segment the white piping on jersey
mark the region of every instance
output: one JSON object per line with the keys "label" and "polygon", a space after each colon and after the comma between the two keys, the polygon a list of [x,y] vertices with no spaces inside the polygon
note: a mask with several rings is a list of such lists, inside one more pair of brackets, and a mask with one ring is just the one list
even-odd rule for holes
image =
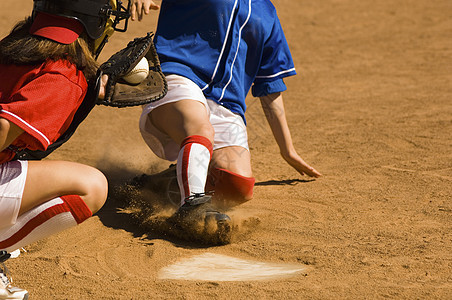
{"label": "white piping on jersey", "polygon": [[219,99],[220,102],[223,99],[225,91],[230,83],[231,83],[233,76],[232,69],[233,71],[234,66],[239,50],[241,42],[241,37],[243,28],[246,26],[250,18],[251,14],[251,0],[249,0],[249,12],[247,18],[242,26],[240,27],[239,34],[237,49],[235,54],[233,62],[231,63],[230,72],[230,78],[228,82],[225,86],[222,91],[221,97]]}
{"label": "white piping on jersey", "polygon": [[48,138],[42,133],[34,127],[18,116],[10,112],[4,110],[0,110],[3,112],[12,116],[20,121],[28,127],[37,133],[44,138],[48,145],[50,145],[50,142]]}
{"label": "white piping on jersey", "polygon": [[216,74],[218,70],[219,65],[224,52],[231,27],[234,14],[234,12],[236,8],[238,0],[236,0],[232,9],[230,18],[227,31],[223,43],[222,49],[216,64],[213,74],[211,78],[211,81],[207,84],[201,89],[202,91],[206,89],[213,81]]}
{"label": "white piping on jersey", "polygon": [[275,74],[264,76],[256,76],[256,78],[273,78],[279,76],[279,75],[294,71],[295,71],[295,68],[290,68],[292,69],[282,71]]}

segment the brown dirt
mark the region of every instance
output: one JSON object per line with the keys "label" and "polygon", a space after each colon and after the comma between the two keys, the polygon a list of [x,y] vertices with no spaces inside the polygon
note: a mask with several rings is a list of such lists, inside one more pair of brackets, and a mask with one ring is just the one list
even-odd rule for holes
{"label": "brown dirt", "polygon": [[[129,179],[144,172],[151,174],[165,170],[169,164],[156,158],[147,148],[139,135],[137,125],[140,108],[118,109],[97,106],[70,142],[54,153],[51,159],[65,159],[97,166],[108,176],[112,190],[109,201],[99,214],[77,227],[26,247],[27,252],[9,262],[16,285],[28,289],[32,299],[281,299],[331,299],[335,298],[362,299],[452,299],[452,232],[451,227],[452,133],[452,2],[448,0],[429,1],[425,0],[376,1],[362,0],[274,0],[290,45],[299,75],[286,80],[289,90],[284,94],[288,118],[296,147],[305,159],[325,175],[317,180],[298,176],[280,157],[259,105],[250,96],[248,116],[253,166],[256,178],[255,199],[231,212],[236,221],[248,221],[238,237],[229,245],[210,247],[185,242],[169,236],[163,231],[138,226],[129,210],[123,210],[115,189]],[[224,282],[165,280],[158,279],[157,272],[173,261],[208,252],[246,259],[309,265],[309,272],[289,278],[267,281]],[[5,35],[14,22],[31,12],[31,0],[2,0],[1,36]],[[99,60],[106,58],[133,38],[155,28],[156,13],[141,23],[132,23],[127,34],[116,34]]]}

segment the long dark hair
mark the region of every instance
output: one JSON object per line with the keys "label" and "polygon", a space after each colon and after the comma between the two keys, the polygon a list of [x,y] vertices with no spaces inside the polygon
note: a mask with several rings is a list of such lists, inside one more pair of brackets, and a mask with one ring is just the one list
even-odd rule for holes
{"label": "long dark hair", "polygon": [[49,59],[54,60],[64,59],[76,65],[79,70],[83,72],[87,80],[91,80],[96,74],[98,66],[93,54],[94,45],[94,41],[88,37],[84,31],[76,41],[68,45],[62,44],[42,37],[31,35],[29,32],[32,22],[32,18],[28,17],[23,21],[17,23],[8,36],[0,41],[0,64],[9,64],[26,65],[41,64]]}

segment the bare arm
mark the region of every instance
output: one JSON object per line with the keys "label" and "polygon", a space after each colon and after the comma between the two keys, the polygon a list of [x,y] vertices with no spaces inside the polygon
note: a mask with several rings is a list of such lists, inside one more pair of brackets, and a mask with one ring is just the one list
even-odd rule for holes
{"label": "bare arm", "polygon": [[280,149],[280,152],[285,161],[302,175],[305,174],[312,177],[319,177],[322,175],[316,170],[310,166],[299,156],[294,148],[289,128],[287,122],[281,93],[276,93],[261,97],[260,96],[260,101],[271,129],[274,137]]}
{"label": "bare arm", "polygon": [[0,118],[0,151],[2,151],[8,147],[18,136],[24,132],[21,128],[14,124],[3,118]]}
{"label": "bare arm", "polygon": [[108,81],[108,75],[102,75],[100,85],[98,97],[100,99],[104,99],[105,97],[105,88]]}
{"label": "bare arm", "polygon": [[141,21],[144,15],[148,15],[150,12],[150,10],[157,10],[161,7],[154,2],[155,1],[149,0],[130,0],[132,1],[131,10],[131,20],[134,21],[136,20]]}

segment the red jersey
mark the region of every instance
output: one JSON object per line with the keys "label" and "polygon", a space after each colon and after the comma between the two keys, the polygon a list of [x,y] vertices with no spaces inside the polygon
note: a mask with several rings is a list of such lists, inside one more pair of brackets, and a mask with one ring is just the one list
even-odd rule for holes
{"label": "red jersey", "polygon": [[[54,61],[49,60],[39,66],[0,65],[0,117],[6,119],[25,131],[11,144],[19,149],[44,150],[64,133],[72,122],[75,113],[82,102],[86,93],[88,85],[82,72],[77,70],[76,66],[65,60]],[[16,155],[14,151],[8,148],[0,153],[0,164],[10,160]]]}

